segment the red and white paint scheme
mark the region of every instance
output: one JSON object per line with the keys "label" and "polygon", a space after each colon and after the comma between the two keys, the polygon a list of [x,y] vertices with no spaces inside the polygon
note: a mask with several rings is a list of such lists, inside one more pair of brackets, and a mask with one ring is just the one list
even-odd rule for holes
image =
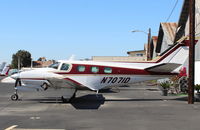
{"label": "red and white paint scheme", "polygon": [[[173,46],[165,52],[165,54],[160,57],[156,62],[146,62],[134,63],[126,62],[128,63],[120,62],[107,62],[85,61],[61,60],[51,65],[47,68],[40,68],[22,72],[12,75],[11,78],[15,80],[15,85],[16,93],[10,98],[13,100],[18,100],[17,90],[21,88],[33,89],[40,90],[45,90],[50,87],[57,88],[66,88],[66,94],[68,99],[74,98],[76,91],[86,88],[91,90],[98,91],[102,89],[114,86],[118,86],[127,85],[139,82],[150,80],[154,80],[173,76],[178,74],[181,67],[188,57],[188,41],[184,41],[181,43],[179,43]],[[2,82],[8,82],[8,79],[3,79]]]}

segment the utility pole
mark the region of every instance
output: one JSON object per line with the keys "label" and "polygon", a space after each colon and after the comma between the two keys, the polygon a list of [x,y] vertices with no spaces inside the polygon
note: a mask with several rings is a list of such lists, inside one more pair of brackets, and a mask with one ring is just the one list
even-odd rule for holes
{"label": "utility pole", "polygon": [[151,28],[149,28],[148,35],[148,42],[147,47],[148,45],[147,54],[147,61],[151,60],[151,49],[150,51],[151,45],[150,46],[151,38]]}
{"label": "utility pole", "polygon": [[188,104],[194,104],[194,79],[195,71],[194,67],[195,69],[195,63],[194,65],[195,61],[195,0],[189,0],[189,17],[190,15],[189,28],[190,28],[189,31],[190,32],[189,35],[189,39],[190,43],[189,48],[189,74],[188,89],[189,89],[188,94]]}
{"label": "utility pole", "polygon": [[146,34],[147,36],[148,34],[148,38],[147,41],[148,39],[147,44],[147,55],[146,53],[147,57],[147,61],[148,61],[152,59],[151,56],[151,50],[150,52],[151,44],[150,46],[151,38],[151,28],[149,28],[148,32],[140,30],[136,30],[130,31],[133,33],[138,32],[142,32]]}

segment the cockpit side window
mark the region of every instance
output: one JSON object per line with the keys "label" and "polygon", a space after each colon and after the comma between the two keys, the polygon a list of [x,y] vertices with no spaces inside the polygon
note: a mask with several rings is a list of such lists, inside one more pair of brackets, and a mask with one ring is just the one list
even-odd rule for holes
{"label": "cockpit side window", "polygon": [[60,64],[60,62],[56,62],[56,63],[50,65],[49,68],[51,68],[58,69],[58,68]]}
{"label": "cockpit side window", "polygon": [[69,64],[63,63],[60,70],[68,71],[70,66]]}

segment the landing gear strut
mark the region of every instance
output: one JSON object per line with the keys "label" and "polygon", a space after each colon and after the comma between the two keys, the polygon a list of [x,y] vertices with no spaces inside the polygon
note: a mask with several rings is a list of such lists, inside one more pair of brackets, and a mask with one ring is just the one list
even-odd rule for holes
{"label": "landing gear strut", "polygon": [[19,98],[17,89],[18,83],[20,87],[21,85],[21,80],[19,79],[17,79],[15,83],[15,91],[13,95],[11,96],[11,100],[16,101],[19,99]]}

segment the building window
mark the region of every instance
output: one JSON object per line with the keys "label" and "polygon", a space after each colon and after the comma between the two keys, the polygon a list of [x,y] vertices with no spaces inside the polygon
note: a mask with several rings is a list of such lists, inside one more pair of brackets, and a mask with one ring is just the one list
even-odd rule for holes
{"label": "building window", "polygon": [[105,67],[104,69],[104,73],[112,73],[112,68],[108,67]]}
{"label": "building window", "polygon": [[71,65],[64,63],[63,63],[60,70],[63,70],[68,71],[69,70],[69,66]]}
{"label": "building window", "polygon": [[85,66],[78,66],[77,69],[79,72],[84,72],[85,70]]}
{"label": "building window", "polygon": [[141,53],[137,53],[136,56],[139,57],[143,57],[143,54]]}
{"label": "building window", "polygon": [[91,67],[91,72],[94,73],[98,73],[99,71],[99,67]]}

